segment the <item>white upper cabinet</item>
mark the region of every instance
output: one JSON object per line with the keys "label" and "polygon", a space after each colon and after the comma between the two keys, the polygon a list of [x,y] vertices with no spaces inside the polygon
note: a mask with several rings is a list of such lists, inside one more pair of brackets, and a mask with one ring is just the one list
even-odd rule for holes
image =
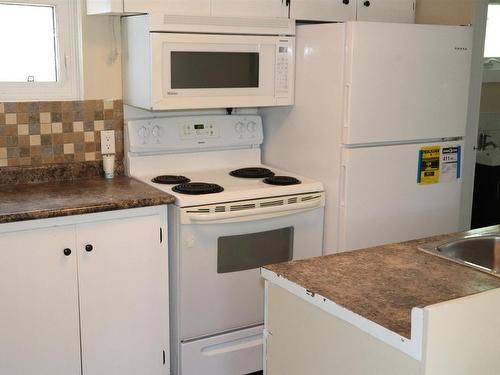
{"label": "white upper cabinet", "polygon": [[103,14],[122,14],[124,10],[124,0],[87,0],[86,5],[87,15]]}
{"label": "white upper cabinet", "polygon": [[331,21],[340,22],[357,20],[362,21],[408,23],[415,23],[415,0],[148,0],[87,0],[87,14],[113,14],[161,13],[167,15],[202,16],[254,18],[288,18],[301,21]]}
{"label": "white upper cabinet", "polygon": [[211,9],[211,16],[224,17],[267,18],[288,18],[288,8],[284,0],[212,0]]}
{"label": "white upper cabinet", "polygon": [[[125,13],[144,13],[159,12],[170,15],[180,15],[203,16],[210,16],[211,0],[148,0],[150,1],[142,0],[124,0],[124,9]],[[111,0],[103,0],[107,2]]]}
{"label": "white upper cabinet", "polygon": [[309,21],[335,21],[339,22],[356,20],[361,21],[413,23],[415,20],[415,0],[290,0],[290,19]]}
{"label": "white upper cabinet", "polygon": [[18,231],[10,233],[0,233],[0,294],[1,298],[0,317],[0,374],[19,375],[50,374],[81,375],[77,275],[77,255],[74,245],[74,228],[70,226],[26,231]]}
{"label": "white upper cabinet", "polygon": [[308,21],[351,21],[356,19],[356,0],[291,0],[290,7],[290,18],[292,19]]}
{"label": "white upper cabinet", "polygon": [[383,22],[408,23],[415,23],[415,0],[357,0],[357,20],[360,21]]}

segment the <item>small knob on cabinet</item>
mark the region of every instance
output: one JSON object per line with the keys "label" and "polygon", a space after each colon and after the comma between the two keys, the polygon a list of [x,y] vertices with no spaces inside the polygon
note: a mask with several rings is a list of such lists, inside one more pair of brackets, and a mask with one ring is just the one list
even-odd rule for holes
{"label": "small knob on cabinet", "polygon": [[64,255],[67,256],[71,255],[72,252],[71,249],[67,248],[63,250]]}
{"label": "small knob on cabinet", "polygon": [[87,252],[91,252],[93,250],[93,246],[91,244],[87,244],[85,247],[85,249]]}
{"label": "small knob on cabinet", "polygon": [[350,0],[343,0],[343,2],[342,0],[343,4],[348,5],[350,2]]}
{"label": "small knob on cabinet", "polygon": [[365,1],[364,4],[365,7],[369,7],[371,5],[370,1]]}

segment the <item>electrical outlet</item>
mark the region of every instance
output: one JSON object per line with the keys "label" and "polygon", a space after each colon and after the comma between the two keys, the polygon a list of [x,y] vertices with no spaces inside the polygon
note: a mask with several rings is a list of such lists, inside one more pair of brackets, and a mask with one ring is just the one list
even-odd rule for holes
{"label": "electrical outlet", "polygon": [[111,130],[107,131],[101,131],[101,151],[102,155],[116,154],[115,153],[115,132],[114,130]]}

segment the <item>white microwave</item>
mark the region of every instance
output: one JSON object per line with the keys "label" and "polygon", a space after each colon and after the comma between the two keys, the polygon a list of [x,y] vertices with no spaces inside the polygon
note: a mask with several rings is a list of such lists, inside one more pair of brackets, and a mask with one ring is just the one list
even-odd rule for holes
{"label": "white microwave", "polygon": [[295,53],[295,37],[287,36],[214,34],[167,32],[150,31],[146,16],[123,18],[124,52],[123,66],[124,74],[124,100],[126,104],[150,110],[169,110],[215,108],[258,107],[292,105],[294,101]]}

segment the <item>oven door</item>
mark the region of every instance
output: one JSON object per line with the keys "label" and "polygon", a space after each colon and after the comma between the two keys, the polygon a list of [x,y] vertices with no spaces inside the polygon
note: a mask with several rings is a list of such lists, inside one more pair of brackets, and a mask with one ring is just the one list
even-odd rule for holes
{"label": "oven door", "polygon": [[180,275],[180,340],[186,340],[262,323],[264,308],[263,282],[260,277],[260,267],[268,264],[322,255],[324,195],[319,193],[302,202],[299,197],[294,203],[281,206],[273,206],[252,203],[256,208],[225,212],[195,212],[189,208],[182,209],[182,223],[180,233],[181,244],[179,249]]}
{"label": "oven door", "polygon": [[178,109],[277,105],[279,100],[281,105],[291,104],[293,84],[294,48],[294,38],[269,36],[186,34],[151,33],[152,47],[152,92],[154,109]]}

